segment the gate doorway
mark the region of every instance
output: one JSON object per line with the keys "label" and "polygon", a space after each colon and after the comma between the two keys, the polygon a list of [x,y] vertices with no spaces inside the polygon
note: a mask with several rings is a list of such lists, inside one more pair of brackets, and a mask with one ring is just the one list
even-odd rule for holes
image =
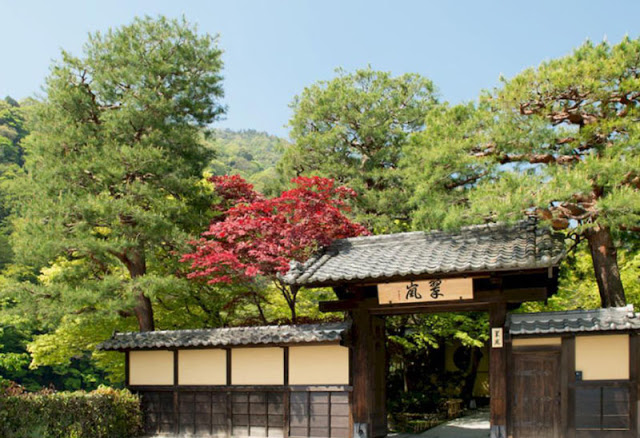
{"label": "gate doorway", "polygon": [[564,255],[562,240],[547,229],[539,229],[535,220],[529,220],[516,225],[496,224],[466,227],[457,233],[431,232],[418,232],[360,237],[336,241],[316,254],[303,264],[293,264],[283,280],[295,287],[332,287],[338,300],[319,302],[320,311],[347,313],[352,324],[349,342],[351,358],[352,415],[353,437],[378,438],[387,435],[385,340],[385,316],[420,313],[488,312],[491,341],[489,357],[490,438],[507,438],[508,379],[506,330],[505,325],[507,312],[525,302],[545,300],[557,291],[558,266]]}
{"label": "gate doorway", "polygon": [[555,438],[561,438],[560,400],[561,402],[560,371],[560,350],[532,350],[530,351],[512,351],[512,357],[513,365],[511,379],[511,414],[513,433],[513,438],[536,438],[540,437]]}

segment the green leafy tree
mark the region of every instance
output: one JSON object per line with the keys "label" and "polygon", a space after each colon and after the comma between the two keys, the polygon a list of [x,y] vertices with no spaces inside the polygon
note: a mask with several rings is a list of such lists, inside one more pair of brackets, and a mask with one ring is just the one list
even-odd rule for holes
{"label": "green leafy tree", "polygon": [[[488,340],[488,322],[486,314],[478,313],[446,313],[448,314],[410,315],[391,317],[386,319],[387,344],[389,361],[388,394],[389,406],[392,413],[413,412],[434,412],[445,398],[461,398],[468,400],[472,398],[483,347]],[[456,341],[469,352],[469,366],[462,373],[448,373],[444,368],[444,345]]]}
{"label": "green leafy tree", "polygon": [[[453,154],[444,164],[456,162],[453,173],[445,173],[446,180],[470,178],[471,185],[453,188],[453,196],[459,200],[461,207],[448,209],[439,220],[453,224],[500,220],[514,221],[532,213],[549,222],[557,229],[567,230],[571,237],[588,243],[602,306],[624,306],[626,299],[617,259],[620,242],[637,239],[640,228],[640,128],[638,122],[640,114],[640,40],[626,39],[616,45],[586,43],[568,56],[542,63],[539,67],[526,70],[483,97],[471,120],[484,120],[471,132],[451,127],[452,137],[442,136],[440,146],[431,144],[418,154],[422,170],[432,168],[437,173],[443,171],[436,149],[451,150]],[[418,206],[418,218],[428,218],[430,205],[426,201],[432,198],[426,186],[416,191],[414,201]]]}
{"label": "green leafy tree", "polygon": [[[140,330],[154,330],[152,297],[161,302],[163,293],[186,284],[172,268],[177,253],[194,230],[199,230],[210,220],[206,187],[200,181],[211,154],[201,141],[200,129],[215,120],[224,110],[219,101],[223,94],[221,83],[221,52],[214,37],[200,34],[186,20],[135,18],[130,25],[91,35],[80,58],[63,51],[61,61],[54,64],[46,83],[47,98],[35,113],[32,134],[23,143],[27,152],[24,175],[11,183],[15,212],[13,241],[18,263],[32,267],[41,274],[36,283],[19,289],[12,302],[35,305],[38,317],[74,327],[94,313],[123,317],[135,316]],[[117,324],[98,324],[103,332]]]}
{"label": "green leafy tree", "polygon": [[[510,164],[524,171],[505,171],[495,184],[482,184],[474,194],[472,202],[480,214],[501,219],[532,209],[558,229],[569,229],[579,239],[587,239],[602,303],[604,307],[625,305],[626,300],[618,264],[616,236],[635,239],[640,231],[640,118],[640,40],[626,39],[616,45],[586,43],[568,56],[543,63],[538,68],[526,70],[489,95],[491,108],[499,117],[490,142],[474,152],[476,156],[490,157],[501,164]],[[500,192],[517,194],[505,199]]]}
{"label": "green leafy tree", "polygon": [[357,221],[378,232],[397,230],[409,221],[410,213],[406,205],[410,194],[404,182],[403,175],[398,169],[398,164],[410,133],[424,129],[426,113],[437,103],[432,82],[416,74],[406,74],[395,78],[389,72],[379,72],[367,67],[350,74],[338,69],[338,76],[332,80],[319,82],[305,89],[292,103],[293,116],[290,122],[293,145],[286,150],[280,169],[287,174],[304,175],[318,175],[333,178],[340,184],[345,184],[358,192],[359,196],[355,211]]}
{"label": "green leafy tree", "polygon": [[[522,304],[521,310],[526,312],[563,311],[569,309],[590,309],[598,307],[601,303],[595,274],[587,242],[581,242],[574,251],[568,254],[567,258],[564,262],[564,268],[560,272],[558,291],[555,295],[545,302],[534,302]],[[628,303],[640,307],[640,254],[638,240],[623,243],[618,250],[618,263],[622,281],[625,286],[625,294]]]}

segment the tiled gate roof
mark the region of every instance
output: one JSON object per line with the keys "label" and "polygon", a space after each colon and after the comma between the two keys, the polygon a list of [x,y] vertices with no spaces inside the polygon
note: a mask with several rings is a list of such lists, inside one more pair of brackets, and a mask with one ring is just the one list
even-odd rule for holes
{"label": "tiled gate roof", "polygon": [[634,312],[632,305],[626,307],[597,309],[591,310],[578,310],[558,312],[547,312],[509,315],[507,323],[510,335],[539,335],[584,332],[609,331],[640,330],[640,315]]}
{"label": "tiled gate roof", "polygon": [[326,286],[347,282],[351,283],[421,275],[484,272],[544,268],[557,265],[565,255],[561,236],[546,228],[539,227],[534,220],[526,220],[513,225],[497,224],[480,225],[465,227],[456,233],[440,232],[414,232],[360,237],[338,240],[304,263],[292,263],[291,269],[284,278],[288,284],[306,286]]}

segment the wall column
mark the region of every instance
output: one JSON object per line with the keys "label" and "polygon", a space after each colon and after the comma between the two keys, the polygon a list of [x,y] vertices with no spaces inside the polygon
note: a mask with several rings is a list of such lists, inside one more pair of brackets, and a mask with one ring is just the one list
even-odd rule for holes
{"label": "wall column", "polygon": [[[352,410],[354,429],[354,438],[364,438],[365,434],[367,438],[381,437],[386,435],[386,366],[384,320],[379,316],[371,316],[367,308],[359,308],[350,312],[352,321],[351,334],[351,383],[353,387],[352,398]],[[367,425],[361,430],[355,430],[357,424]]]}
{"label": "wall column", "polygon": [[502,348],[491,346],[490,353],[489,379],[490,389],[490,419],[491,423],[490,434],[490,438],[507,438],[507,362],[506,345],[504,342],[506,314],[506,303],[495,303],[490,305],[489,312],[490,329],[498,328],[502,328],[503,344]]}

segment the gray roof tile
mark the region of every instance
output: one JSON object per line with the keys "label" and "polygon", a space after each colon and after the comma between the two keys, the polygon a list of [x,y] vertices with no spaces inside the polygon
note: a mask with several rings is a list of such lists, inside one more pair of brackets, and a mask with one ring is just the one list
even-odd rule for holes
{"label": "gray roof tile", "polygon": [[330,285],[345,282],[436,274],[467,273],[519,269],[531,269],[555,266],[561,261],[565,254],[561,235],[546,228],[538,227],[534,220],[526,220],[515,225],[493,224],[464,227],[458,233],[437,232],[414,232],[360,237],[338,240],[322,250],[303,264],[292,262],[290,271],[283,277],[286,282],[293,285],[310,286]]}
{"label": "gray roof tile", "polygon": [[607,331],[640,330],[640,314],[635,313],[633,306],[629,305],[625,307],[588,310],[578,310],[559,312],[516,314],[509,315],[507,322],[508,330],[511,335],[530,335],[553,334]]}
{"label": "gray roof tile", "polygon": [[99,345],[97,349],[122,351],[127,350],[196,347],[216,347],[250,345],[314,343],[340,341],[344,332],[349,326],[347,322],[334,323],[270,326],[222,328],[210,329],[180,330],[140,332],[116,333],[108,340]]}

